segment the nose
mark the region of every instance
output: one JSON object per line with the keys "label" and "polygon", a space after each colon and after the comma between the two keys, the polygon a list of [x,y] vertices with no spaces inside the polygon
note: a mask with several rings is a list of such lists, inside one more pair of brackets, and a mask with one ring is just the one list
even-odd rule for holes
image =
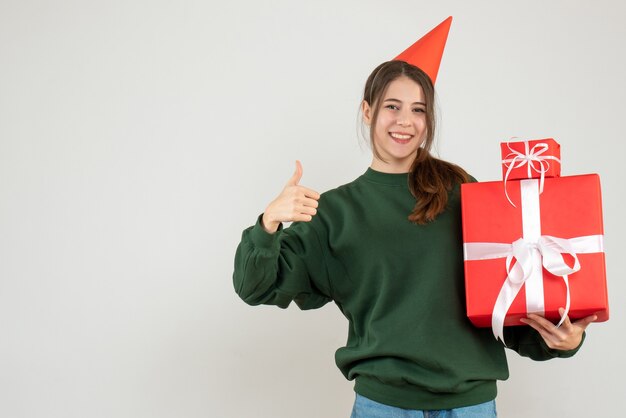
{"label": "nose", "polygon": [[408,126],[410,125],[410,121],[408,117],[403,115],[399,115],[396,122],[399,126]]}
{"label": "nose", "polygon": [[411,123],[411,117],[410,113],[407,112],[407,109],[402,109],[402,111],[398,112],[397,117],[396,123],[400,126],[401,126],[405,127],[410,125]]}

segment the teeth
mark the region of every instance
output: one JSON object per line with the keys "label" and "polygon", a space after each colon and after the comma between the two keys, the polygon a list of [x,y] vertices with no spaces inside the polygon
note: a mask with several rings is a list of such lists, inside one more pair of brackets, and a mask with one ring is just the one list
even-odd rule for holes
{"label": "teeth", "polygon": [[396,133],[390,133],[390,135],[394,138],[404,140],[411,138],[411,135],[404,135]]}

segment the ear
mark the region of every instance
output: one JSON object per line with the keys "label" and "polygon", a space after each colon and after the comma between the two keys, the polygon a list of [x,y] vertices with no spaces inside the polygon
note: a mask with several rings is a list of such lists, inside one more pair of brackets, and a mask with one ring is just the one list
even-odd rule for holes
{"label": "ear", "polygon": [[371,124],[372,111],[370,106],[368,102],[364,100],[363,100],[361,105],[361,109],[364,121],[367,126],[370,126]]}

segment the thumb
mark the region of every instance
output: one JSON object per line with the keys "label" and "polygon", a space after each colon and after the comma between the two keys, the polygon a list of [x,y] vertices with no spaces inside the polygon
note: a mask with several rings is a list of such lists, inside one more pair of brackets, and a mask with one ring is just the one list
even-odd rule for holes
{"label": "thumb", "polygon": [[303,171],[302,166],[299,160],[296,160],[296,169],[294,173],[287,183],[287,185],[292,186],[297,186],[302,176]]}

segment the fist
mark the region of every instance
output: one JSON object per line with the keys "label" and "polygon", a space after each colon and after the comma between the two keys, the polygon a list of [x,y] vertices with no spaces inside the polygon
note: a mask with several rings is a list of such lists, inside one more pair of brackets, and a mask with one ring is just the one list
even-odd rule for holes
{"label": "fist", "polygon": [[272,201],[265,210],[262,220],[264,229],[270,233],[274,233],[278,228],[281,222],[310,222],[317,212],[318,202],[320,195],[315,191],[299,184],[303,171],[300,161],[296,161],[296,168],[294,173],[288,181],[277,198]]}

